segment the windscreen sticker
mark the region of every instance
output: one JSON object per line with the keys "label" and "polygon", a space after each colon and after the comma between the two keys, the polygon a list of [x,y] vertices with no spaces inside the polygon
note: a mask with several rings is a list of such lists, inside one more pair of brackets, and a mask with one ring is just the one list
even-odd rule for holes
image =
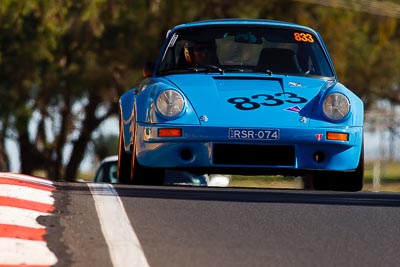
{"label": "windscreen sticker", "polygon": [[313,37],[312,35],[308,33],[298,32],[294,32],[293,36],[294,36],[295,41],[300,42],[304,42],[313,43],[314,41]]}
{"label": "windscreen sticker", "polygon": [[306,98],[299,96],[297,94],[289,92],[285,92],[283,93],[277,93],[273,95],[265,94],[260,94],[251,96],[250,98],[246,97],[234,97],[227,100],[230,103],[234,105],[236,109],[243,110],[252,110],[257,109],[263,106],[279,106],[285,103],[299,104],[309,102]]}
{"label": "windscreen sticker", "polygon": [[180,35],[174,34],[171,39],[169,43],[168,47],[174,47],[175,43],[179,36]]}

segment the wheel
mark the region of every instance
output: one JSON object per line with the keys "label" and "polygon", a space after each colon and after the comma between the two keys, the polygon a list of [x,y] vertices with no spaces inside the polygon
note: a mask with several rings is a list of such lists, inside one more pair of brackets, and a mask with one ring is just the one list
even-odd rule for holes
{"label": "wheel", "polygon": [[132,184],[139,185],[163,185],[164,183],[165,175],[165,171],[164,169],[154,168],[145,167],[139,164],[136,157],[136,153],[134,149],[134,151],[132,154],[131,161],[131,167],[130,180]]}
{"label": "wheel", "polygon": [[348,172],[339,174],[339,180],[334,186],[333,190],[344,191],[361,191],[363,187],[364,173],[364,156],[363,149],[362,149],[358,166],[354,172]]}
{"label": "wheel", "polygon": [[131,162],[130,155],[125,153],[123,138],[123,126],[121,118],[120,119],[120,130],[119,134],[118,151],[117,177],[118,177],[120,183],[130,183],[130,178]]}
{"label": "wheel", "polygon": [[323,190],[346,191],[351,191],[353,192],[362,190],[363,186],[364,174],[364,149],[362,148],[358,166],[355,171],[351,172],[324,172],[317,174],[312,177],[312,185],[313,189],[318,190]]}
{"label": "wheel", "polygon": [[138,185],[163,185],[165,177],[165,170],[158,168],[152,168],[141,166],[137,160],[135,140],[136,138],[136,126],[134,132],[132,139],[132,149],[131,164],[130,179],[131,183]]}

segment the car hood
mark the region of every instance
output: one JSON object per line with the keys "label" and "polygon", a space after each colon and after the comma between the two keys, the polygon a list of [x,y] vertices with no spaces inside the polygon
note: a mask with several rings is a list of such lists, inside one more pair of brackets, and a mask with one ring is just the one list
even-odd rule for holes
{"label": "car hood", "polygon": [[236,76],[220,75],[216,76],[208,74],[198,74],[194,75],[174,75],[167,78],[182,91],[196,112],[201,124],[212,126],[219,126],[223,125],[231,127],[239,126],[254,127],[307,127],[316,100],[320,92],[327,87],[328,81],[322,79],[306,77],[277,75],[271,76]]}

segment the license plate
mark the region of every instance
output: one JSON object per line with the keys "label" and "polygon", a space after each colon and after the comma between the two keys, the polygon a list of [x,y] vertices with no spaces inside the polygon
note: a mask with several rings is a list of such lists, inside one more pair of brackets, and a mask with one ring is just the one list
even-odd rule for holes
{"label": "license plate", "polygon": [[230,139],[251,140],[279,140],[279,130],[277,129],[257,129],[235,128],[230,128],[229,131],[228,138]]}

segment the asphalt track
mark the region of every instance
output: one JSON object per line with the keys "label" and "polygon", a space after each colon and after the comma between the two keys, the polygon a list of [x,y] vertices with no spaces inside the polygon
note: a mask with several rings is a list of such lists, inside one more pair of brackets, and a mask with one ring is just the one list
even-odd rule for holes
{"label": "asphalt track", "polygon": [[399,241],[400,228],[398,224],[400,217],[400,196],[396,194],[318,192],[295,190],[241,189],[151,188],[122,188],[116,188],[138,236],[150,266],[395,266],[399,264]]}
{"label": "asphalt track", "polygon": [[[36,220],[44,232],[43,239],[53,262],[44,263],[40,266],[200,266],[397,266],[400,259],[398,251],[399,246],[400,194],[363,192],[356,193],[322,192],[295,190],[232,188],[216,188],[173,186],[155,187],[76,183],[55,183],[56,190],[50,191],[50,196],[55,200],[52,214],[41,214]],[[5,239],[0,237],[0,245]]]}
{"label": "asphalt track", "polygon": [[[146,259],[142,266],[252,266],[396,266],[400,258],[398,253],[400,228],[398,224],[400,217],[400,194],[362,192],[358,193],[320,192],[293,190],[230,188],[165,187],[155,187],[116,185],[113,187],[119,198],[116,202],[122,207],[140,244],[135,243],[136,253],[143,252]],[[95,262],[97,266],[134,266],[131,261],[122,261],[122,265],[118,265],[104,251],[115,245],[108,243],[101,225],[93,196],[94,190],[89,190],[88,185],[75,183],[66,185],[59,192],[70,202],[60,208],[65,210],[64,216],[60,217],[61,225],[64,229],[61,237],[70,254],[66,256],[58,252],[60,267],[65,259],[69,259],[71,266],[84,266],[89,262]],[[110,198],[113,194],[103,187],[98,194],[102,197]],[[118,225],[116,215],[109,215],[109,223]],[[50,242],[50,247],[57,247],[59,239]],[[72,231],[79,224],[81,228],[80,233]]]}

